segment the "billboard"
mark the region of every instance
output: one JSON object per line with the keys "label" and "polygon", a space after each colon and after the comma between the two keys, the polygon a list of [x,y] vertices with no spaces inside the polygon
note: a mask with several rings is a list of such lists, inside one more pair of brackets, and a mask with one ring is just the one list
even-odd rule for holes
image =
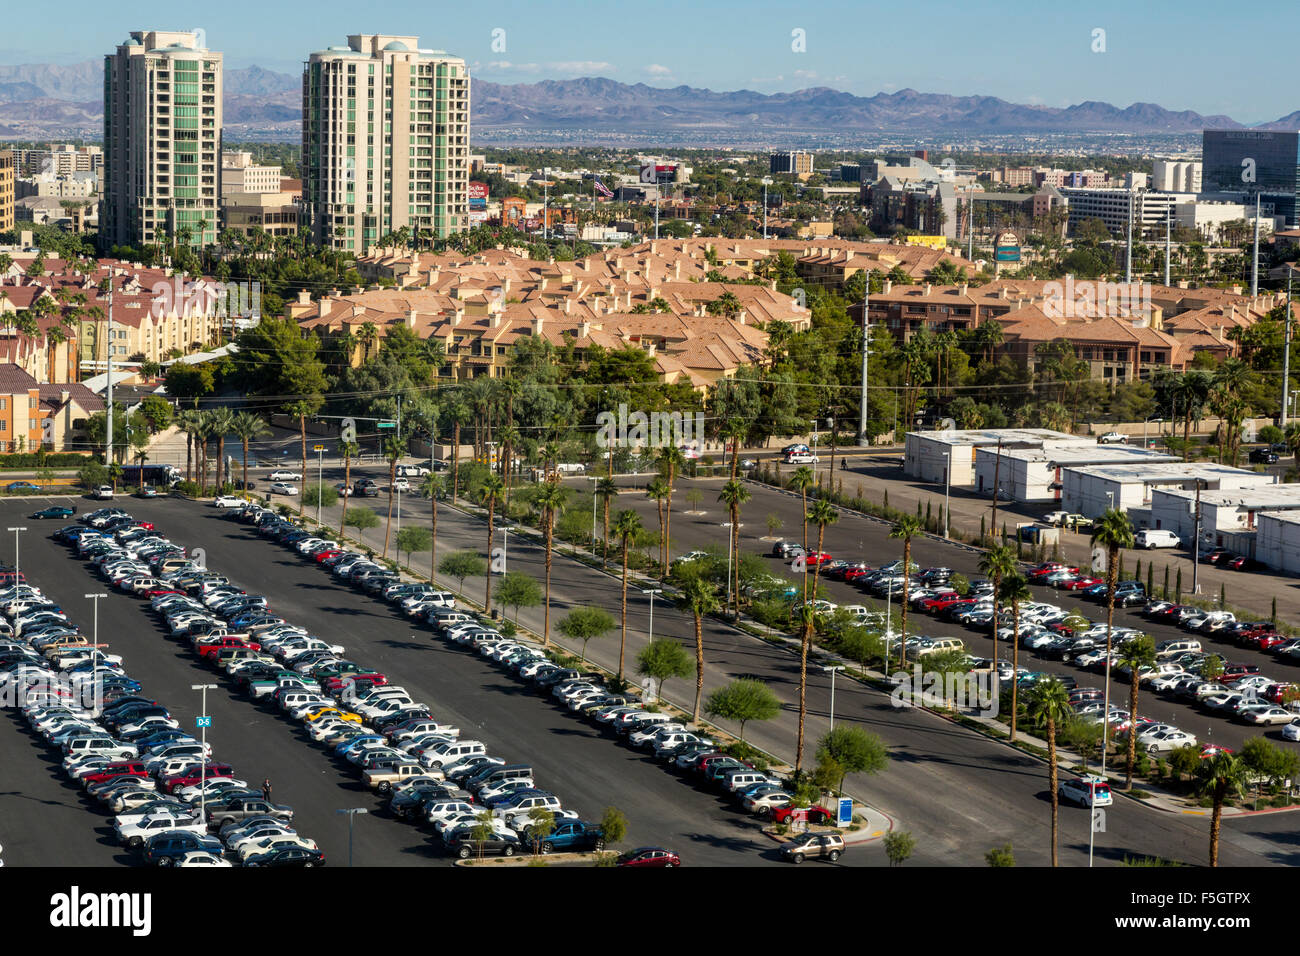
{"label": "billboard", "polygon": [[468,185],[468,205],[470,210],[474,211],[487,209],[486,208],[489,191],[487,184],[471,181]]}
{"label": "billboard", "polygon": [[677,166],[673,164],[660,164],[648,163],[641,165],[639,181],[644,184],[663,184],[673,182],[676,176]]}
{"label": "billboard", "polygon": [[482,225],[488,221],[488,214],[486,210],[476,210],[472,209],[468,214],[468,218],[471,225]]}
{"label": "billboard", "polygon": [[947,238],[941,235],[921,235],[909,235],[905,237],[905,244],[911,246],[922,246],[941,251],[947,249]]}
{"label": "billboard", "polygon": [[1019,262],[1021,258],[1021,250],[1018,236],[1014,233],[1009,231],[998,235],[994,249],[994,258],[996,262]]}

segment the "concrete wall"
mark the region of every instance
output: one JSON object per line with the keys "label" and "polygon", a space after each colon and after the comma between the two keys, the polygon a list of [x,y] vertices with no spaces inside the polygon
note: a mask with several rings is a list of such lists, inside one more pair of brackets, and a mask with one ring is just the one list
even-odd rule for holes
{"label": "concrete wall", "polygon": [[[904,471],[910,477],[928,482],[943,483],[947,480],[953,487],[969,487],[975,485],[975,447],[968,445],[955,445],[910,433],[906,435]],[[951,468],[951,476],[945,475]]]}

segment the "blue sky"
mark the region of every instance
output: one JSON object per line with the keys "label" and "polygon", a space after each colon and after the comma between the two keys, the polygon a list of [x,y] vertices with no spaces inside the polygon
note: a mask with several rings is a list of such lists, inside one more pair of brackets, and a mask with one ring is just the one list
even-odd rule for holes
{"label": "blue sky", "polygon": [[[722,90],[746,88],[768,93],[824,85],[864,95],[910,87],[925,92],[995,95],[1014,102],[1061,106],[1101,99],[1122,106],[1141,101],[1258,123],[1300,109],[1300,91],[1283,61],[1292,44],[1274,41],[1300,32],[1300,3],[1266,0],[1262,9],[1215,0],[1098,0],[1068,5],[1042,0],[932,0],[878,5],[863,1],[667,0],[592,3],[575,0],[508,0],[479,4],[384,0],[368,17],[357,17],[357,4],[317,0],[289,3],[224,0],[220,3],[94,3],[72,0],[57,5],[11,4],[0,41],[0,63],[75,62],[107,53],[133,29],[205,27],[211,47],[224,51],[228,64],[296,72],[307,54],[360,31],[418,34],[422,44],[464,56],[479,77],[502,83],[596,75],[659,86],[687,85]],[[493,29],[505,29],[505,51],[493,50]],[[804,30],[805,51],[792,51],[794,30]],[[1095,30],[1104,30],[1105,52],[1093,52]],[[52,27],[53,18],[77,26],[73,31]]]}

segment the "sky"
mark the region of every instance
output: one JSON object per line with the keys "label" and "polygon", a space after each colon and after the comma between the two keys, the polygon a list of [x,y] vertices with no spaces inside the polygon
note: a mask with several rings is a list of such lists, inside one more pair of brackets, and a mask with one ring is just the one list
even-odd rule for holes
{"label": "sky", "polygon": [[[345,42],[348,33],[391,33],[420,36],[421,46],[442,49],[466,59],[474,76],[503,84],[599,75],[623,82],[770,93],[825,86],[866,96],[908,88],[930,93],[994,95],[1015,103],[1063,106],[1096,99],[1124,107],[1140,101],[1252,123],[1273,120],[1300,108],[1300,90],[1286,61],[1292,42],[1274,43],[1269,37],[1295,37],[1300,29],[1300,5],[1288,0],[1268,0],[1248,6],[1213,0],[1100,0],[1068,5],[1046,0],[932,0],[878,4],[868,0],[656,0],[649,2],[570,0],[503,0],[482,4],[395,0],[372,4],[318,0],[290,3],[225,0],[220,4],[67,1],[54,6],[12,3],[0,41],[0,64],[80,62],[112,51],[131,30],[205,28],[210,48],[224,52],[228,68],[252,66],[297,74],[309,52]],[[53,12],[76,30],[50,29]]]}

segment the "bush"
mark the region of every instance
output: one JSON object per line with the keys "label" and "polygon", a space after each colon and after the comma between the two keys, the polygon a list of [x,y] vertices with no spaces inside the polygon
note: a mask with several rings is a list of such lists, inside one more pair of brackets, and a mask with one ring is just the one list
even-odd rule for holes
{"label": "bush", "polygon": [[182,495],[190,497],[198,497],[200,490],[198,483],[193,481],[180,481],[174,486],[173,490]]}

